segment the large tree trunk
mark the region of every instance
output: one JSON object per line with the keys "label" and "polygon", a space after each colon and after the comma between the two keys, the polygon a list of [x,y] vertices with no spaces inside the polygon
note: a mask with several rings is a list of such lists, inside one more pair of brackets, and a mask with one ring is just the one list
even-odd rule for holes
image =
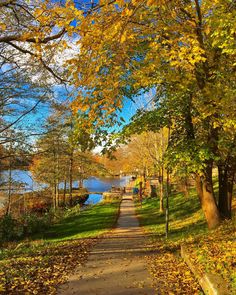
{"label": "large tree trunk", "polygon": [[220,216],[216,203],[211,182],[205,178],[204,178],[202,182],[203,193],[203,197],[201,202],[202,206],[207,222],[209,229],[212,229],[217,227],[220,223]]}
{"label": "large tree trunk", "polygon": [[210,167],[208,167],[204,176],[200,177],[198,174],[196,177],[196,182],[197,190],[200,201],[208,226],[209,230],[217,227],[220,223],[220,216],[216,203],[214,195],[213,187],[212,182],[212,176]]}
{"label": "large tree trunk", "polygon": [[229,167],[227,167],[227,168],[223,166],[218,166],[218,171],[219,191],[219,197],[218,206],[220,214],[222,219],[230,219],[231,217],[232,197],[233,192],[234,172],[232,168],[231,171]]}

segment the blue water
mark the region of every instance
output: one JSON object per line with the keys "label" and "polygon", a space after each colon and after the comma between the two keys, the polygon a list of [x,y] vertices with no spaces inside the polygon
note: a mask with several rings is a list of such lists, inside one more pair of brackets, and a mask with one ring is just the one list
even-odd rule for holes
{"label": "blue water", "polygon": [[[99,178],[97,177],[90,177],[84,181],[83,185],[91,193],[86,203],[89,204],[95,204],[101,201],[102,197],[102,194],[96,194],[99,192],[101,193],[110,190],[112,186],[119,187],[124,187],[130,179],[129,175],[124,177],[118,177],[114,178],[108,177]],[[30,172],[29,171],[15,170],[12,173],[12,177],[15,182],[21,183],[22,191],[30,191],[37,190],[41,189],[47,185],[43,184],[40,184],[34,181]],[[7,180],[8,174],[6,170],[2,175],[1,181]],[[73,187],[78,187],[78,181],[73,182]]]}
{"label": "blue water", "polygon": [[[125,176],[127,177],[115,178],[103,178],[91,177],[84,181],[84,187],[90,192],[103,192],[108,191],[110,190],[112,186],[119,187],[123,187],[126,185],[130,178],[129,176]],[[95,204],[101,201],[102,197],[102,195],[100,194],[90,194],[88,199],[86,203],[91,204]]]}

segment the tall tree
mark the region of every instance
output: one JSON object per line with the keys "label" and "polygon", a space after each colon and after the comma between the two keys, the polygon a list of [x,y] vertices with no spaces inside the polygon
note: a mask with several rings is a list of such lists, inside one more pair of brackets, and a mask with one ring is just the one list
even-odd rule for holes
{"label": "tall tree", "polygon": [[[226,126],[230,125],[235,134],[235,125],[234,110],[227,107],[234,105],[235,93],[234,83],[235,77],[234,64],[235,50],[233,46],[235,31],[234,25],[235,11],[235,2],[225,0],[203,1],[137,1],[121,1],[111,2],[105,1],[103,6],[82,17],[80,24],[75,30],[80,30],[80,54],[71,60],[68,66],[69,73],[73,78],[73,82],[84,87],[74,104],[74,108],[88,111],[91,117],[109,120],[117,109],[122,108],[123,96],[134,96],[142,89],[157,88],[158,100],[170,108],[168,112],[175,113],[168,117],[170,123],[178,127],[179,133],[184,126],[184,136],[178,143],[178,147],[183,146],[186,135],[189,140],[187,148],[188,158],[195,154],[195,160],[191,161],[191,171],[195,173],[201,202],[209,227],[213,228],[220,223],[220,213],[222,206],[217,207],[212,184],[212,168],[214,163],[218,163],[219,158],[224,162],[220,148],[220,131],[225,133]],[[179,106],[179,117],[171,104]],[[228,182],[232,183],[232,176],[228,176]],[[79,68],[74,67],[79,61]],[[227,196],[222,197],[226,203]],[[232,173],[225,173],[226,177]],[[234,168],[230,166],[225,170]]]}

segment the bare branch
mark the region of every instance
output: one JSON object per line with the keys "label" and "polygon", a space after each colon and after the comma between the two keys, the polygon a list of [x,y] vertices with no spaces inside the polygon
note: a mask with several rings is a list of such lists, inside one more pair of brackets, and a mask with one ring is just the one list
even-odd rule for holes
{"label": "bare branch", "polygon": [[1,133],[8,129],[14,125],[18,122],[24,117],[35,109],[42,100],[42,99],[38,100],[37,102],[32,108],[25,112],[14,121],[8,125],[4,127],[4,128],[0,130],[0,134]]}
{"label": "bare branch", "polygon": [[8,4],[12,4],[15,2],[12,0],[4,0],[6,1],[1,1],[0,6],[0,7],[4,7],[10,5]]}
{"label": "bare branch", "polygon": [[[40,59],[39,59],[42,64],[44,67],[46,69],[57,79],[62,83],[66,82],[67,81],[63,79],[56,74],[46,63],[41,57]],[[34,58],[38,58],[38,56],[32,52],[19,46],[14,43],[10,42],[7,42],[7,44],[11,45],[13,47],[19,51],[20,51],[25,54],[31,54],[29,55],[36,57]]]}
{"label": "bare branch", "polygon": [[[34,43],[45,44],[53,40],[60,38],[65,32],[65,28],[64,27],[61,31],[56,34],[43,38],[44,39],[30,38],[24,39],[25,42]],[[22,35],[9,35],[5,36],[1,36],[0,39],[0,43],[7,43],[13,41],[22,41]]]}

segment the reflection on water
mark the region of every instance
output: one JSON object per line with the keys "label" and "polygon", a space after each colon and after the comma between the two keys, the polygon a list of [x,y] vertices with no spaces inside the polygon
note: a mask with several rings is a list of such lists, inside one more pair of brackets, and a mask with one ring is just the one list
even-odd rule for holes
{"label": "reflection on water", "polygon": [[[102,200],[102,194],[96,194],[98,193],[102,193],[110,190],[112,186],[119,187],[124,187],[128,182],[131,176],[125,176],[123,177],[118,177],[114,178],[108,177],[90,177],[84,181],[84,187],[90,192],[92,192],[89,197],[86,203],[89,204],[95,204]],[[40,184],[33,180],[32,176],[30,171],[16,170],[12,171],[12,177],[15,182],[19,184],[21,183],[21,187],[22,187],[24,191],[32,191],[39,190],[46,186],[45,184]],[[8,178],[8,172],[4,171],[1,175],[1,182],[6,182]],[[73,187],[78,187],[78,182],[74,180]],[[59,185],[62,189],[63,184]],[[0,201],[1,203],[1,198]]]}

